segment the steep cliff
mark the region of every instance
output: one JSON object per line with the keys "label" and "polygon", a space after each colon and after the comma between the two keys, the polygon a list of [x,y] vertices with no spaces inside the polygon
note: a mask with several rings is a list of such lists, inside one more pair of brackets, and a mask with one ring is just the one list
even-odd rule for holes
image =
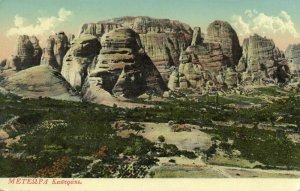
{"label": "steep cliff", "polygon": [[297,76],[300,72],[300,44],[295,44],[293,45],[289,45],[285,52],[285,55],[288,61],[288,65],[292,74],[297,74]]}
{"label": "steep cliff", "polygon": [[74,87],[77,88],[81,88],[87,76],[87,69],[93,61],[95,56],[99,54],[100,47],[100,43],[96,37],[91,35],[85,34],[87,35],[82,35],[79,37],[73,40],[71,47],[68,51],[64,57],[63,62],[61,73],[66,80]]}
{"label": "steep cliff", "polygon": [[175,21],[167,19],[156,19],[148,17],[122,17],[96,23],[92,23],[84,24],[81,30],[81,34],[91,34],[99,38],[105,33],[117,28],[122,27],[127,27],[131,28],[139,34],[143,48],[157,68],[161,74],[165,82],[167,82],[172,70],[172,66],[179,66],[179,60],[180,52],[190,45],[192,38],[192,29],[187,25],[178,21]]}
{"label": "steep cliff", "polygon": [[41,64],[44,64],[49,65],[58,70],[59,71],[61,71],[62,66],[63,62],[63,59],[67,52],[69,48],[69,42],[68,38],[63,31],[49,37],[46,44],[46,48],[43,49],[43,54],[41,60]]}
{"label": "steep cliff", "polygon": [[243,47],[243,55],[238,64],[237,69],[238,72],[242,73],[241,81],[245,84],[260,84],[269,83],[282,82],[286,81],[289,76],[289,69],[287,65],[287,61],[276,46],[273,40],[262,37],[256,34],[244,40]]}
{"label": "steep cliff", "polygon": [[229,59],[228,66],[233,67],[237,65],[242,55],[242,49],[240,46],[239,40],[236,32],[228,22],[222,21],[215,21],[209,25],[207,30],[207,34],[206,41],[212,43],[219,43],[221,46],[224,55]]}
{"label": "steep cliff", "polygon": [[[111,94],[116,96],[135,97],[146,92],[160,94],[162,94],[166,88],[162,79],[158,71],[147,55],[145,54],[138,34],[129,28],[118,28],[102,36],[101,41],[102,49],[89,70],[89,76],[86,81],[84,91],[86,95],[90,95],[90,92],[97,92],[93,89],[103,89]],[[85,98],[89,100],[89,97]]]}
{"label": "steep cliff", "polygon": [[42,50],[40,46],[39,45],[39,40],[34,36],[29,37],[28,35],[22,35],[17,38],[17,44],[15,49],[15,53],[11,57],[6,60],[5,65],[3,62],[4,67],[2,68],[6,69],[10,69],[16,71],[20,71],[40,64],[41,54],[42,56]]}

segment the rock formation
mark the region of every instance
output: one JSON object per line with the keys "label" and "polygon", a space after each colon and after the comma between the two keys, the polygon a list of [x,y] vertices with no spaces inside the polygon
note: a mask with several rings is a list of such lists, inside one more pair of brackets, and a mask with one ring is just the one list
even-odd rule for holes
{"label": "rock formation", "polygon": [[94,57],[98,55],[99,53],[100,47],[100,43],[96,37],[91,35],[86,34],[88,35],[82,35],[74,40],[72,44],[70,49],[68,51],[63,60],[63,64],[61,72],[64,77],[73,87],[81,89],[87,75],[87,69],[90,65],[94,59]]}
{"label": "rock formation", "polygon": [[193,31],[193,36],[191,44],[191,46],[200,45],[203,43],[203,40],[201,32],[201,28],[199,27],[195,27]]}
{"label": "rock formation", "polygon": [[236,68],[238,72],[242,73],[241,78],[242,83],[246,84],[249,83],[261,84],[267,82],[265,83],[270,83],[270,82],[274,83],[277,81],[282,82],[286,81],[289,75],[289,70],[286,61],[281,53],[274,43],[273,40],[265,38],[256,34],[244,40],[243,47],[243,55],[239,62],[238,66]]}
{"label": "rock formation", "polygon": [[228,57],[229,60],[228,65],[232,67],[236,66],[238,64],[239,60],[242,55],[242,49],[240,46],[239,40],[235,30],[234,30],[228,22],[220,21],[215,21],[209,25],[207,31],[207,36],[206,41],[212,43],[220,43],[223,51],[223,54]]}
{"label": "rock formation", "polygon": [[96,92],[95,89],[102,89],[113,95],[127,97],[135,97],[147,92],[151,93],[162,94],[166,89],[163,81],[158,71],[147,55],[145,54],[138,34],[129,28],[118,28],[103,35],[101,41],[102,48],[99,54],[95,60],[89,71],[89,76],[86,82],[84,90],[86,95],[92,94],[89,92]]}
{"label": "rock formation", "polygon": [[205,90],[211,87],[215,88],[218,86],[222,87],[224,84],[223,73],[227,66],[227,59],[225,55],[223,55],[222,50],[220,44],[216,43],[204,43],[197,45],[188,47],[186,51],[182,52],[180,59],[180,65],[178,71],[174,71],[171,76],[168,86],[170,89],[183,88],[191,88],[201,90]]}
{"label": "rock formation", "polygon": [[0,69],[5,67],[7,62],[7,59],[3,59],[2,61],[1,59],[0,65]]}
{"label": "rock formation", "polygon": [[225,84],[224,73],[228,65],[229,60],[227,56],[223,54],[221,43],[217,42],[215,43],[211,43],[203,42],[201,31],[200,27],[195,27],[192,41],[191,45],[186,50],[182,52],[179,60],[180,64],[177,70],[173,71],[169,81],[168,86],[171,90],[178,88],[190,88],[202,91],[210,90],[219,88],[223,88]]}
{"label": "rock formation", "polygon": [[16,73],[1,81],[0,86],[4,88],[10,92],[23,97],[33,98],[44,97],[49,97],[55,99],[67,100],[76,101],[80,101],[80,98],[77,96],[75,91],[69,84],[61,75],[59,72],[46,65],[40,65],[42,66],[37,66],[26,69]]}
{"label": "rock formation", "polygon": [[236,32],[230,25],[229,23],[222,21],[215,21],[210,24],[207,30],[207,34],[205,40],[203,41],[201,30],[198,26],[194,28],[193,37],[191,44],[181,56],[180,61],[180,65],[178,69],[172,73],[168,86],[170,89],[183,88],[190,88],[202,91],[237,86],[238,82],[238,74],[235,70],[235,66],[238,62],[241,56],[242,52]]}
{"label": "rock formation", "polygon": [[17,40],[17,44],[15,52],[13,56],[7,60],[5,64],[4,69],[10,69],[16,71],[18,71],[26,69],[40,64],[40,61],[42,53],[42,49],[40,48],[38,39],[34,36],[28,37],[30,36],[24,35],[20,35]]}
{"label": "rock formation", "polygon": [[69,45],[68,38],[65,34],[64,32],[60,32],[50,37],[49,38],[47,41],[46,48],[44,48],[43,53],[42,59],[41,60],[41,64],[44,64],[49,65],[58,70],[59,71],[61,71],[63,60],[63,58],[67,52],[69,48]]}
{"label": "rock formation", "polygon": [[294,45],[289,45],[285,52],[285,56],[288,61],[288,65],[290,69],[290,72],[293,74],[299,75],[300,73],[300,44],[292,44]]}
{"label": "rock formation", "polygon": [[103,34],[116,28],[122,27],[127,27],[131,28],[137,32],[140,36],[141,42],[144,49],[155,65],[161,74],[166,83],[172,70],[172,66],[179,66],[179,60],[180,52],[190,45],[192,38],[192,32],[191,28],[187,25],[183,23],[177,21],[173,21],[168,19],[155,19],[148,17],[123,17],[95,23],[84,24],[81,31],[81,34],[91,34],[100,38]]}
{"label": "rock formation", "polygon": [[38,41],[37,37],[34,36],[30,36],[30,42],[32,43],[33,47],[33,59],[32,57],[33,65],[35,65],[33,66],[40,65],[40,62],[42,54],[42,50],[39,44],[39,39]]}

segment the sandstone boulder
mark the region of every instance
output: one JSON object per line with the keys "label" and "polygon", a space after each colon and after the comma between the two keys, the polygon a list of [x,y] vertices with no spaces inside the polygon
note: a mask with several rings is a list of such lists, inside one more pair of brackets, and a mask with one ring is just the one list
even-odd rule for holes
{"label": "sandstone boulder", "polygon": [[238,74],[235,70],[234,72],[234,69],[230,68],[226,68],[228,69],[226,70],[224,80],[226,81],[224,81],[228,88],[232,88],[237,86],[239,81]]}
{"label": "sandstone boulder", "polygon": [[100,43],[96,37],[91,35],[81,35],[81,36],[73,40],[71,47],[66,54],[63,60],[63,63],[61,73],[64,77],[71,85],[77,89],[81,89],[82,86],[87,76],[87,68],[90,66],[94,59],[99,53],[100,48]]}

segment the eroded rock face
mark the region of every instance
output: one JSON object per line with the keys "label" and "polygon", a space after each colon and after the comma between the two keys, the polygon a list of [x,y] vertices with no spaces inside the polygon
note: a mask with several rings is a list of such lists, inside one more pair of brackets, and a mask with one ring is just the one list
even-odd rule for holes
{"label": "eroded rock face", "polygon": [[285,52],[285,56],[288,62],[288,65],[292,74],[296,74],[296,75],[300,73],[300,44],[295,44],[293,45],[289,45]]}
{"label": "eroded rock face", "polygon": [[144,49],[155,65],[161,74],[166,83],[167,82],[172,70],[172,66],[179,66],[179,60],[180,52],[190,45],[192,38],[192,30],[187,24],[181,23],[177,21],[173,21],[168,19],[155,19],[148,17],[123,17],[95,23],[84,24],[81,31],[81,34],[91,34],[99,38],[105,33],[117,28],[122,27],[127,27],[131,28],[135,31],[140,35],[141,42]]}
{"label": "eroded rock face", "polygon": [[191,46],[200,45],[203,43],[203,39],[201,33],[201,28],[199,27],[195,27],[193,31],[193,36],[191,44]]}
{"label": "eroded rock face", "polygon": [[220,89],[227,88],[231,88],[237,86],[239,81],[237,73],[234,66],[237,65],[242,53],[238,38],[236,33],[229,23],[221,21],[215,21],[209,25],[204,43],[202,36],[200,27],[195,27],[191,45],[181,54],[180,63],[178,70],[174,71],[171,76],[168,85],[169,89],[184,88],[191,88],[195,90],[199,90],[200,92]]}
{"label": "eroded rock face", "polygon": [[209,25],[207,30],[207,34],[206,41],[212,43],[220,43],[223,51],[223,54],[228,57],[229,61],[228,64],[231,68],[237,65],[242,55],[242,49],[240,46],[239,40],[235,30],[232,27],[228,22],[220,21],[215,21]]}
{"label": "eroded rock face", "polygon": [[63,64],[62,68],[61,73],[64,77],[73,87],[77,88],[81,88],[87,76],[87,68],[90,66],[94,59],[99,53],[100,47],[100,43],[96,37],[91,35],[81,35],[81,36],[73,40],[73,43],[63,59]]}
{"label": "eroded rock face", "polygon": [[14,54],[11,58],[7,59],[4,69],[10,69],[16,71],[18,71],[26,69],[40,64],[40,61],[42,53],[42,49],[40,48],[38,39],[34,36],[30,37],[26,35],[22,35],[18,37],[16,49]]}
{"label": "eroded rock face", "polygon": [[44,65],[40,65],[23,70],[12,75],[5,79],[6,80],[1,81],[0,86],[4,88],[8,91],[19,96],[28,98],[49,97],[55,99],[67,100],[74,101],[80,101],[80,99],[76,92],[69,84],[61,75],[57,70],[53,70],[50,66]]}
{"label": "eroded rock face", "polygon": [[69,48],[69,43],[68,38],[65,34],[64,32],[60,32],[55,35],[49,37],[46,44],[46,48],[44,48],[43,53],[42,59],[41,60],[41,64],[44,64],[49,65],[58,70],[59,71],[61,71],[63,60],[63,58],[67,52]]}
{"label": "eroded rock face", "polygon": [[102,36],[101,41],[102,48],[94,63],[89,70],[89,75],[85,87],[85,92],[89,92],[89,89],[103,89],[111,94],[116,96],[135,97],[146,92],[157,93],[162,94],[166,88],[162,79],[158,71],[148,56],[144,53],[139,36],[136,32],[129,28],[118,28]]}
{"label": "eroded rock face", "polygon": [[289,69],[286,60],[283,55],[275,45],[273,40],[265,38],[255,34],[244,40],[243,47],[243,55],[239,62],[236,70],[242,73],[242,77],[241,81],[245,84],[246,83],[262,84],[266,82],[269,83],[282,82],[286,81],[289,75]]}
{"label": "eroded rock face", "polygon": [[178,88],[189,88],[196,89],[200,91],[213,90],[211,89],[222,88],[224,85],[224,78],[223,73],[227,66],[227,58],[223,55],[222,50],[220,44],[214,43],[204,43],[200,45],[192,46],[188,47],[186,51],[182,52],[180,59],[180,65],[178,69],[172,73],[168,86],[171,90]]}
{"label": "eroded rock face", "polygon": [[5,59],[1,60],[0,64],[0,68],[4,68],[6,66],[7,60],[8,59]]}
{"label": "eroded rock face", "polygon": [[104,33],[107,33],[117,28],[120,28],[121,26],[122,25],[115,22],[99,22],[97,23],[89,23],[83,24],[83,26],[81,28],[80,34],[89,34],[95,36],[100,39]]}

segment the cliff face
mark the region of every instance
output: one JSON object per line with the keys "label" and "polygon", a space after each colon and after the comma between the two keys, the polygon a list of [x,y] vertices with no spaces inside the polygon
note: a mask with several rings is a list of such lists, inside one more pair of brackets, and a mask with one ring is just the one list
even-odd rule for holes
{"label": "cliff face", "polygon": [[63,62],[61,73],[66,80],[74,87],[77,88],[81,88],[87,76],[87,69],[90,65],[94,59],[94,57],[98,55],[99,53],[100,47],[100,43],[97,38],[91,35],[81,35],[81,36],[77,38],[72,42],[71,47],[68,51],[64,57]]}
{"label": "cliff face", "polygon": [[274,43],[273,40],[265,38],[255,34],[244,40],[243,47],[243,55],[238,64],[237,69],[242,75],[242,79],[241,79],[243,83],[250,83],[261,84],[265,82],[273,82],[278,81],[283,82],[287,80],[289,73],[289,69],[286,60]]}
{"label": "cliff face", "polygon": [[124,27],[132,28],[136,32],[139,34],[141,40],[142,46],[161,74],[165,82],[167,82],[171,73],[171,66],[179,66],[179,60],[180,52],[190,45],[192,37],[192,30],[188,25],[181,23],[177,21],[173,21],[168,19],[155,19],[148,17],[122,17],[96,23],[91,23],[82,25],[81,34],[91,34],[100,38],[103,34],[112,30],[123,26]]}
{"label": "cliff face", "polygon": [[206,41],[212,43],[218,43],[221,45],[223,52],[224,55],[229,59],[228,66],[233,67],[237,65],[241,56],[242,56],[242,49],[240,46],[239,40],[235,30],[234,30],[228,22],[220,21],[215,21],[209,25],[207,31],[207,37]]}
{"label": "cliff face", "polygon": [[169,89],[184,88],[189,88],[196,89],[200,91],[204,91],[228,87],[236,86],[238,82],[238,75],[234,68],[241,55],[241,48],[236,33],[227,22],[220,21],[216,21],[209,25],[207,32],[207,39],[203,40],[201,34],[201,30],[199,27],[195,27],[191,46],[181,53],[179,69],[173,72],[168,85]]}
{"label": "cliff face", "polygon": [[14,55],[10,58],[6,60],[6,63],[3,63],[4,67],[4,69],[11,69],[16,71],[20,71],[40,64],[41,54],[42,56],[42,50],[40,46],[39,45],[39,40],[34,36],[30,37],[26,35],[22,35],[17,38],[17,44],[16,46]]}
{"label": "cliff face", "polygon": [[[90,92],[98,92],[94,89],[103,89],[113,95],[128,97],[135,97],[143,93],[148,92],[162,94],[166,89],[163,81],[158,71],[144,51],[141,45],[139,35],[129,28],[118,28],[102,36],[101,41],[102,49],[89,70],[89,76],[86,81],[84,89],[86,95],[94,94]],[[90,99],[87,95],[85,99]]]}
{"label": "cliff face", "polygon": [[300,72],[300,44],[296,44],[292,45],[289,45],[285,52],[285,55],[288,61],[288,65],[292,74],[299,74]]}
{"label": "cliff face", "polygon": [[[50,36],[43,51],[43,55],[37,38],[23,35],[18,38],[16,50],[13,56],[0,62],[1,71],[1,80],[20,71],[40,64],[50,66],[61,73],[63,78],[74,88],[80,91],[85,99],[89,101],[102,99],[103,94],[111,98],[115,96],[128,97],[136,97],[145,93],[160,94],[167,90],[167,86],[172,90],[190,88],[202,92],[236,87],[240,85],[252,85],[272,83],[285,83],[291,79],[290,68],[293,74],[298,74],[300,66],[300,45],[290,45],[284,54],[277,48],[272,40],[255,34],[244,40],[242,49],[235,31],[228,22],[220,21],[215,21],[209,25],[204,39],[201,27],[195,27],[193,31],[187,24],[167,19],[156,19],[148,17],[122,17],[95,23],[88,23],[83,25],[78,38],[73,35],[66,36],[64,32],[60,32],[55,35]],[[36,70],[35,72],[44,70]]]}
{"label": "cliff face", "polygon": [[181,54],[180,60],[180,64],[178,70],[174,71],[168,85],[169,89],[184,88],[189,88],[196,89],[202,91],[209,89],[214,89],[218,86],[223,86],[224,81],[222,79],[218,79],[223,73],[226,69],[227,63],[228,60],[222,52],[221,46],[218,44],[208,43],[204,43],[200,45],[192,46],[188,47],[186,51]]}
{"label": "cliff face", "polygon": [[64,32],[60,32],[48,38],[46,45],[46,48],[43,49],[43,54],[41,60],[41,64],[49,65],[58,70],[59,71],[61,71],[62,66],[63,62],[63,59],[69,48],[69,42],[68,38],[65,34]]}

